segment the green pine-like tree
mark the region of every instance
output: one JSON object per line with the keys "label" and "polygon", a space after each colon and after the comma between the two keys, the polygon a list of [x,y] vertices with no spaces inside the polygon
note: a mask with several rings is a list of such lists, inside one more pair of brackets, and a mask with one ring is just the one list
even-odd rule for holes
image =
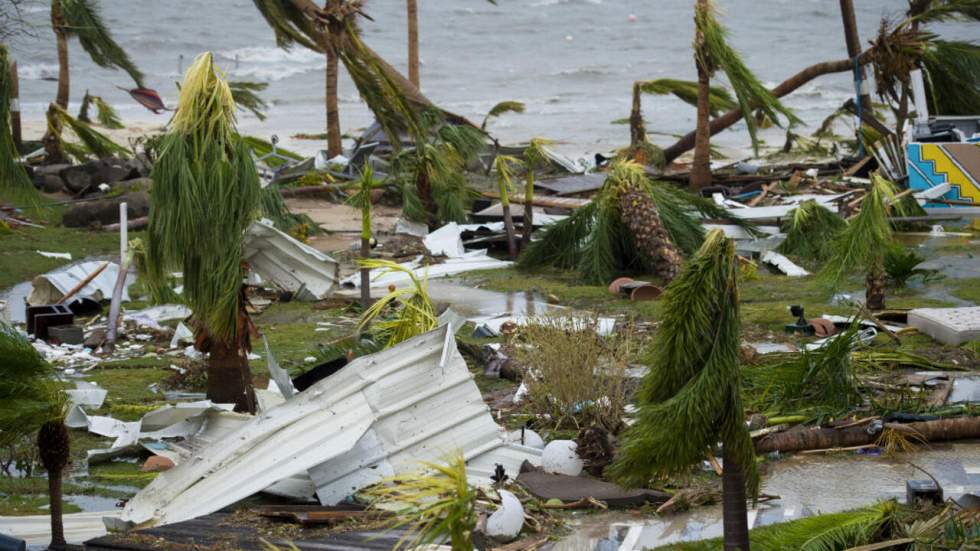
{"label": "green pine-like tree", "polygon": [[638,410],[635,423],[624,432],[616,459],[607,471],[614,479],[631,486],[643,486],[652,479],[687,473],[721,442],[723,453],[723,509],[726,549],[749,551],[746,512],[746,495],[757,496],[759,477],[755,464],[753,446],[746,427],[741,400],[738,355],[740,344],[738,265],[734,243],[719,230],[714,230],[677,278],[665,289],[663,315],[652,346],[654,360],[636,395]]}

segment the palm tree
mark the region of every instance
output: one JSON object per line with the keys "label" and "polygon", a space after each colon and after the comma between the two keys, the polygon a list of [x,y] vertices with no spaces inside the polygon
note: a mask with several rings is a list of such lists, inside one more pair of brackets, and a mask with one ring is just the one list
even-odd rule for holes
{"label": "palm tree", "polygon": [[513,176],[512,171],[516,168],[521,166],[521,161],[514,157],[505,155],[501,155],[494,158],[494,163],[497,173],[498,187],[508,244],[508,249],[511,260],[517,260],[518,250],[514,225],[510,207],[510,196],[513,192]]}
{"label": "palm tree", "polygon": [[830,260],[824,267],[820,276],[831,291],[838,291],[845,279],[856,269],[862,269],[866,275],[866,307],[871,310],[881,310],[885,308],[885,280],[884,259],[889,248],[893,243],[891,222],[887,219],[892,208],[902,212],[902,206],[896,199],[896,192],[893,184],[874,172],[871,187],[861,204],[861,211],[840,231],[830,246],[831,253]]}
{"label": "palm tree", "polygon": [[158,282],[165,282],[172,271],[183,271],[184,295],[194,314],[194,327],[198,349],[209,352],[207,397],[216,402],[236,404],[236,410],[254,412],[255,400],[246,354],[250,347],[251,323],[245,308],[241,255],[245,231],[259,210],[260,190],[258,177],[249,146],[235,131],[235,106],[229,86],[218,76],[210,52],[198,57],[186,73],[180,92],[178,108],[161,146],[161,154],[153,170],[152,208],[149,222],[146,259],[148,277]]}
{"label": "palm tree", "polygon": [[[373,170],[366,162],[360,176],[353,184],[354,193],[348,200],[349,204],[361,210],[361,220],[362,224],[361,235],[361,259],[366,260],[370,258],[370,242],[372,237],[371,218],[372,195],[375,189],[379,189],[382,184],[373,177]],[[362,265],[360,282],[361,302],[361,307],[366,310],[370,305],[370,269]]]}
{"label": "palm tree", "polygon": [[16,148],[12,131],[11,110],[12,85],[11,70],[11,63],[6,46],[0,42],[0,198],[19,203],[25,201],[37,202],[38,194],[25,169],[18,163],[19,153]]}
{"label": "palm tree", "polygon": [[286,0],[253,0],[256,6],[275,32],[278,45],[287,50],[296,44],[325,55],[326,60],[325,77],[325,96],[327,143],[328,154],[332,157],[343,153],[338,102],[338,87],[339,65],[337,54],[324,32],[304,10],[310,7]]}
{"label": "palm tree", "polygon": [[749,551],[749,545],[745,495],[757,496],[760,478],[755,467],[753,446],[746,426],[741,402],[738,357],[740,338],[738,267],[734,243],[719,230],[713,230],[680,275],[668,286],[663,297],[664,313],[652,349],[655,355],[652,368],[642,381],[637,393],[638,412],[635,423],[625,430],[616,459],[607,472],[615,479],[630,486],[646,485],[654,478],[685,474],[721,441],[723,458],[723,509],[725,550]]}
{"label": "palm tree", "polygon": [[30,343],[13,327],[0,321],[0,356],[3,360],[3,375],[0,379],[0,402],[3,406],[0,410],[0,445],[8,445],[20,438],[37,431],[37,443],[42,464],[48,473],[48,479],[52,538],[50,547],[56,550],[66,546],[63,527],[62,476],[70,458],[70,438],[64,419],[67,403],[66,396],[55,378],[56,373],[53,367],[42,359]]}
{"label": "palm tree", "polygon": [[64,109],[68,108],[70,89],[70,75],[68,42],[70,38],[77,37],[82,47],[99,67],[121,69],[129,74],[139,88],[143,87],[143,75],[126,53],[115,41],[102,19],[96,0],[52,0],[50,10],[51,24],[56,38],[59,67],[59,73],[56,103]]}
{"label": "palm tree", "polygon": [[[588,283],[605,285],[614,278],[626,274],[656,274],[668,282],[679,272],[682,254],[694,254],[704,241],[704,229],[695,213],[711,219],[732,219],[727,212],[712,201],[677,188],[670,184],[649,180],[640,164],[629,161],[619,161],[614,164],[605,182],[590,204],[576,210],[568,217],[544,228],[540,239],[530,244],[519,261],[519,268],[533,268],[547,266],[577,270]],[[752,232],[756,230],[749,224],[735,218],[733,222]]]}
{"label": "palm tree", "polygon": [[[642,110],[641,100],[642,94],[673,95],[691,105],[696,106],[698,99],[698,83],[667,78],[648,81],[637,81],[633,83],[632,107],[629,119],[630,133],[630,146],[620,153],[620,157],[635,161],[642,165],[662,168],[665,163],[663,151],[648,141]],[[724,88],[711,86],[709,100],[711,116],[716,116],[722,111],[736,107],[735,102]]]}
{"label": "palm tree", "polygon": [[709,80],[719,68],[726,74],[745,118],[754,149],[758,151],[758,144],[755,119],[752,115],[753,111],[758,110],[771,121],[778,121],[777,114],[783,114],[792,124],[800,122],[746,67],[739,54],[726,43],[727,30],[718,23],[712,0],[696,0],[695,11],[695,59],[698,75],[697,123],[694,160],[690,175],[691,186],[697,190],[709,185],[711,181],[710,160],[710,123],[712,90]]}
{"label": "palm tree", "polygon": [[522,223],[522,246],[526,248],[530,243],[533,226],[533,205],[534,193],[535,171],[547,165],[548,157],[545,148],[552,141],[542,138],[536,137],[531,139],[530,143],[524,151],[524,165],[526,170],[524,208]]}

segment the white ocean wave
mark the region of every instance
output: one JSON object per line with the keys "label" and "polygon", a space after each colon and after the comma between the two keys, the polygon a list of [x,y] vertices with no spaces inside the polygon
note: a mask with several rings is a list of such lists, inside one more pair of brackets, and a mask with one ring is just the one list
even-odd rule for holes
{"label": "white ocean wave", "polygon": [[20,79],[25,80],[57,79],[58,75],[58,64],[53,64],[38,63],[38,64],[18,65],[18,74]]}
{"label": "white ocean wave", "polygon": [[296,46],[288,50],[275,47],[245,47],[227,51],[219,52],[218,56],[223,59],[237,61],[241,63],[273,64],[290,63],[302,64],[324,60],[324,55],[300,46]]}

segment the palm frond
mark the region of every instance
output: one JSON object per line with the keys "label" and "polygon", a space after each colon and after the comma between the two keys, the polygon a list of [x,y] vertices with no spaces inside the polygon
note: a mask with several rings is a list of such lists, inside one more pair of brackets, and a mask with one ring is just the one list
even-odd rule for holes
{"label": "palm frond", "polygon": [[349,197],[347,203],[361,211],[361,219],[362,225],[361,234],[361,238],[365,240],[370,239],[372,235],[371,222],[372,192],[381,186],[381,182],[377,181],[374,177],[373,169],[366,161],[359,178],[353,183],[355,193]]}
{"label": "palm frond", "polygon": [[489,121],[506,113],[524,113],[526,107],[523,102],[509,100],[505,100],[498,103],[491,108],[486,115],[481,125],[481,129],[485,130]]}
{"label": "palm frond", "polygon": [[0,43],[0,197],[9,201],[37,203],[39,199],[37,191],[23,166],[18,161],[20,156],[14,144],[11,123],[11,99],[12,93],[11,70],[11,64],[6,46]]}
{"label": "palm frond", "polygon": [[844,280],[858,268],[867,271],[881,267],[885,253],[892,241],[892,229],[888,217],[890,206],[896,196],[894,185],[875,172],[872,176],[871,187],[861,205],[861,211],[838,235],[831,243],[832,255],[819,276],[829,290],[835,291],[839,289]]}
{"label": "palm frond", "polygon": [[721,440],[729,456],[735,458],[744,470],[748,492],[754,496],[758,493],[759,477],[755,467],[754,452],[743,418],[738,361],[740,323],[737,281],[738,267],[734,244],[718,229],[708,235],[703,246],[667,288],[663,297],[663,315],[652,348],[654,357],[651,369],[642,381],[636,395],[638,410],[635,423],[626,429],[615,461],[606,472],[618,481],[633,486],[643,485],[654,478],[687,472],[692,464],[701,462],[705,452]]}
{"label": "palm frond", "polygon": [[0,402],[3,406],[0,410],[0,444],[6,444],[20,436],[31,434],[48,421],[57,419],[64,415],[66,399],[55,378],[55,369],[43,359],[26,338],[14,327],[0,320],[0,358],[3,358],[3,377],[0,377]]}
{"label": "palm frond", "polygon": [[566,218],[546,227],[537,240],[531,242],[518,261],[518,268],[529,269],[551,266],[564,269],[574,269],[578,267],[583,254],[583,247],[593,230],[596,219],[597,203],[593,202],[574,211]]}
{"label": "palm frond", "polygon": [[421,471],[389,478],[364,493],[371,501],[370,507],[381,510],[395,510],[395,516],[388,524],[390,529],[406,528],[406,532],[393,549],[417,549],[439,544],[448,538],[453,549],[472,549],[472,534],[477,521],[475,506],[477,491],[469,486],[466,474],[466,463],[462,452],[457,452],[442,463],[423,462]]}
{"label": "palm frond", "polygon": [[752,409],[770,414],[790,413],[810,415],[813,419],[844,412],[861,401],[861,394],[855,382],[855,366],[852,354],[860,327],[854,322],[848,329],[834,337],[823,346],[815,350],[805,350],[800,353],[774,354],[763,357],[763,363],[743,369],[745,398]]}
{"label": "palm frond", "polygon": [[948,41],[936,39],[929,42],[922,53],[922,62],[928,76],[930,107],[934,114],[950,116],[975,114],[980,104],[980,45],[971,42],[959,41]]}
{"label": "palm frond", "polygon": [[778,121],[778,114],[782,115],[793,125],[802,123],[791,110],[782,104],[758,79],[747,67],[741,57],[727,42],[728,31],[718,22],[715,8],[709,1],[707,9],[697,8],[695,16],[696,27],[703,39],[696,51],[698,61],[710,74],[720,69],[725,73],[736,97],[751,137],[754,150],[758,151],[757,126],[753,112],[759,110],[773,121]]}
{"label": "palm frond", "polygon": [[494,160],[494,165],[497,175],[498,187],[498,191],[500,195],[501,204],[505,207],[509,206],[510,202],[509,196],[514,193],[513,178],[513,171],[523,166],[522,161],[515,157],[506,155],[497,155]]}
{"label": "palm frond", "polygon": [[177,110],[170,129],[163,141],[160,157],[153,170],[152,206],[148,230],[147,263],[150,277],[162,282],[171,271],[182,271],[184,276],[184,295],[196,318],[212,337],[228,343],[239,343],[244,331],[239,325],[240,291],[244,274],[240,261],[245,230],[258,212],[260,192],[258,177],[249,147],[235,131],[235,106],[230,89],[214,67],[212,55],[207,53],[198,57],[185,74]]}
{"label": "palm frond", "polygon": [[260,97],[258,93],[263,91],[268,87],[268,83],[243,81],[231,81],[229,84],[233,98],[237,106],[247,110],[254,114],[260,121],[264,121],[266,117],[265,112],[268,106],[267,102]]}
{"label": "palm frond", "polygon": [[313,22],[302,13],[293,3],[280,0],[252,0],[256,7],[273,30],[275,34],[277,45],[282,48],[288,49],[297,44],[314,51],[323,52],[322,42],[324,38]]}
{"label": "palm frond", "polygon": [[786,235],[786,239],[777,248],[777,252],[815,261],[825,261],[832,253],[831,244],[838,234],[846,225],[845,221],[837,215],[813,200],[807,200],[799,204],[783,221],[781,229]]}
{"label": "palm frond", "polygon": [[980,21],[980,0],[930,0],[924,3],[927,7],[921,13],[915,14],[910,14],[913,19],[923,24],[936,22],[965,21],[969,20],[976,21]]}
{"label": "palm frond", "polygon": [[[648,94],[666,95],[671,94],[692,106],[697,106],[698,90],[698,82],[664,78],[639,83],[641,92]],[[738,105],[726,89],[719,86],[710,86],[709,101],[711,115],[715,116],[734,108]]]}
{"label": "palm frond", "polygon": [[66,25],[65,32],[70,36],[76,36],[83,48],[97,65],[104,68],[118,68],[129,74],[138,88],[143,88],[143,75],[120,45],[114,40],[103,20],[97,4],[95,0],[59,0]]}
{"label": "palm frond", "polygon": [[[241,137],[252,151],[257,158],[264,156],[271,152],[273,148],[273,143],[258,137],[249,135]],[[290,150],[277,146],[275,151],[279,154],[295,161],[300,161],[304,160],[303,156]],[[280,166],[287,161],[273,157],[271,157],[262,162],[271,168],[275,168]]]}
{"label": "palm frond", "polygon": [[101,126],[112,129],[120,129],[124,127],[115,110],[101,96],[94,96],[86,92],[81,105],[77,119],[83,123],[91,124],[92,122],[89,112],[93,106],[96,111],[96,119]]}
{"label": "palm frond", "polygon": [[[358,329],[362,331],[371,325],[385,343],[386,348],[427,332],[435,328],[438,322],[434,307],[427,291],[427,277],[420,280],[411,269],[387,260],[375,259],[358,259],[358,267],[379,270],[380,275],[393,272],[400,272],[409,275],[412,286],[393,290],[373,304],[362,316]],[[392,319],[381,319],[389,305],[397,307],[397,311]]]}
{"label": "palm frond", "polygon": [[86,151],[98,158],[103,158],[115,156],[130,157],[133,153],[128,149],[114,142],[107,136],[96,130],[89,125],[73,117],[66,111],[56,104],[50,105],[63,124],[70,128]]}

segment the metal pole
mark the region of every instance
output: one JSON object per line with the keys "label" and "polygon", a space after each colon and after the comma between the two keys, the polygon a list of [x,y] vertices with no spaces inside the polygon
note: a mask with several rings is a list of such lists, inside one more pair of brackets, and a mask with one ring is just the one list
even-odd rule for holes
{"label": "metal pole", "polygon": [[10,68],[11,74],[11,103],[10,107],[11,115],[11,126],[14,144],[19,156],[22,145],[22,135],[21,110],[19,100],[19,83],[17,62],[13,61]]}
{"label": "metal pole", "polygon": [[[862,53],[860,39],[856,19],[853,0],[840,0],[840,6],[848,55],[852,60]],[[870,96],[868,90],[863,66],[858,65],[859,69],[855,71],[855,78],[860,77],[862,84],[859,94],[862,109],[870,112],[871,106]]]}

